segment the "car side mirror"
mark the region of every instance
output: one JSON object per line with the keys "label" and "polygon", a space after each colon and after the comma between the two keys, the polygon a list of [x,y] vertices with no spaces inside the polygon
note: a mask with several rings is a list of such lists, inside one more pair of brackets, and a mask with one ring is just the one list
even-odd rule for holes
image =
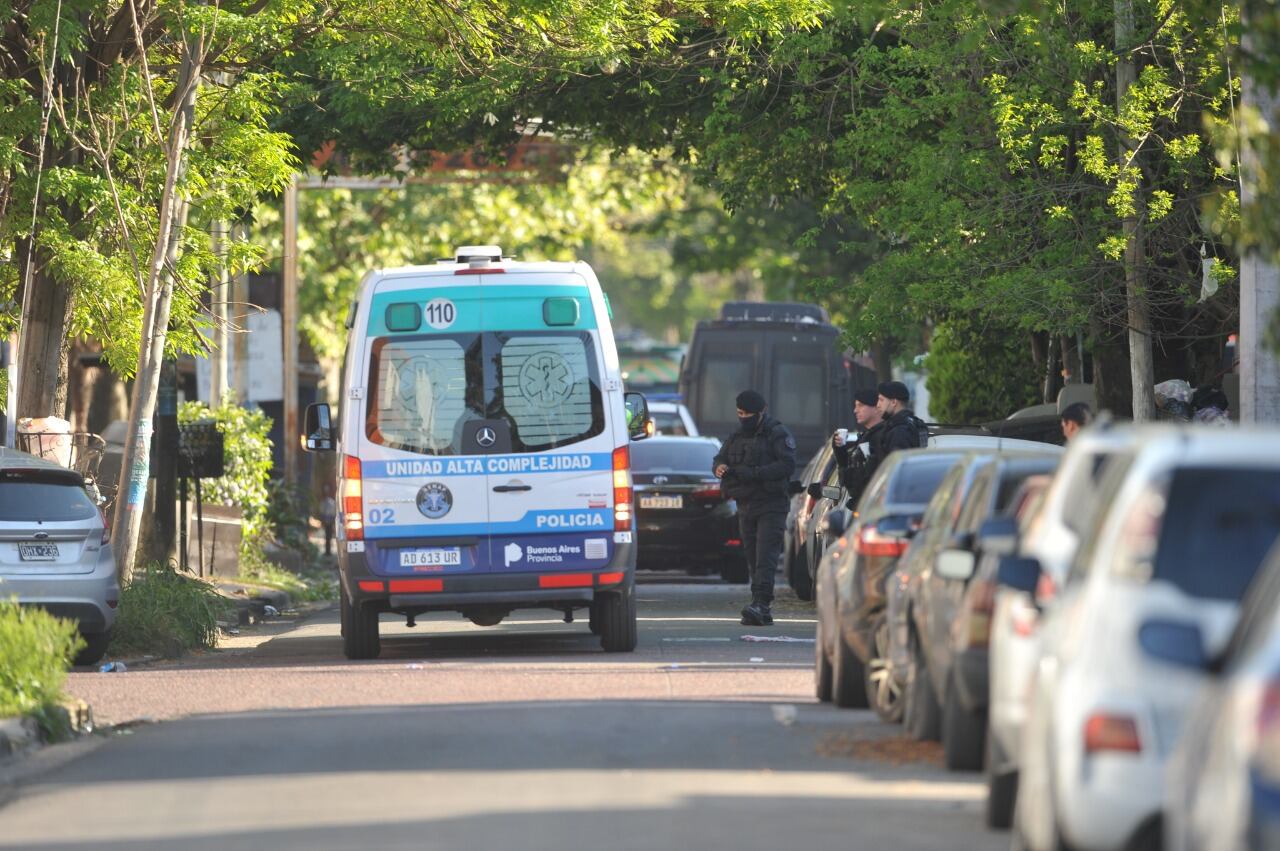
{"label": "car side mirror", "polygon": [[797,480],[793,480],[788,483],[788,494],[791,496],[796,496],[806,492],[803,483]]}
{"label": "car side mirror", "polygon": [[946,549],[939,554],[936,564],[936,571],[939,576],[950,580],[967,581],[973,574],[975,566],[975,557],[973,552],[961,549]]}
{"label": "car side mirror", "polygon": [[1037,559],[1014,556],[1005,556],[1000,558],[997,571],[997,581],[1001,585],[1030,594],[1034,593],[1039,582],[1042,570],[1040,563]]}
{"label": "car side mirror", "polygon": [[1139,628],[1138,634],[1139,644],[1147,655],[1158,660],[1186,668],[1204,671],[1210,667],[1210,660],[1204,646],[1203,636],[1198,626],[1192,623],[1157,619],[1144,622]]}
{"label": "car side mirror", "polygon": [[832,501],[838,502],[843,494],[843,489],[838,486],[830,485],[822,487],[822,497]]}
{"label": "car side mirror", "polygon": [[810,484],[809,484],[806,490],[807,495],[814,500],[821,499],[823,495],[823,484],[819,482],[815,482]]}
{"label": "car side mirror", "polygon": [[823,533],[831,539],[837,538],[844,534],[849,525],[851,518],[850,512],[846,509],[836,509],[828,512],[823,522]]}
{"label": "car side mirror", "polygon": [[626,414],[629,439],[634,440],[641,440],[651,436],[655,431],[648,407],[646,397],[641,393],[630,391],[624,393],[624,405]]}
{"label": "car side mirror", "polygon": [[332,418],[330,406],[326,403],[314,403],[307,406],[304,419],[303,447],[305,451],[314,452],[325,452],[334,451],[336,447],[335,431],[332,425]]}

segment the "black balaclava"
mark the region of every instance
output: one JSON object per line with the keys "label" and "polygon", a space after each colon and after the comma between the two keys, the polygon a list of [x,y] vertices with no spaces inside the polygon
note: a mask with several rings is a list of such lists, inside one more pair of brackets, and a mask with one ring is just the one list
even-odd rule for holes
{"label": "black balaclava", "polygon": [[747,390],[740,393],[736,400],[737,407],[743,411],[749,412],[750,416],[738,418],[743,430],[749,433],[755,431],[763,420],[763,412],[766,406],[766,401],[761,394],[753,390]]}

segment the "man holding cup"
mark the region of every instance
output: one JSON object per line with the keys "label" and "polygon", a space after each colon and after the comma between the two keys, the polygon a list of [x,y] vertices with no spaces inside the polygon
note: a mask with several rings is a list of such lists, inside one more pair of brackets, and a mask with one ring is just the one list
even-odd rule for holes
{"label": "man holding cup", "polygon": [[854,412],[860,435],[852,441],[847,429],[837,429],[832,438],[832,444],[838,463],[843,471],[842,480],[849,495],[849,507],[855,507],[857,502],[884,454],[881,444],[885,429],[882,414],[877,405],[879,393],[874,388],[854,392]]}

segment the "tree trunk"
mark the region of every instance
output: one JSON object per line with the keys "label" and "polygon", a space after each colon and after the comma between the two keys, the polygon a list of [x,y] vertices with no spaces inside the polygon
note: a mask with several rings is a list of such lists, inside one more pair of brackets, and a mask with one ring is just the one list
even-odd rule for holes
{"label": "tree trunk", "polygon": [[[30,289],[22,306],[21,338],[18,367],[17,417],[65,417],[67,413],[68,387],[67,365],[70,342],[67,338],[67,328],[71,317],[72,301],[70,288],[54,279],[49,270],[47,259],[36,254]],[[19,268],[25,268],[29,242],[19,245]]]}
{"label": "tree trunk", "polygon": [[1061,340],[1063,366],[1066,373],[1064,377],[1064,383],[1084,383],[1083,353],[1077,344],[1076,338],[1069,335],[1062,335]]}
{"label": "tree trunk", "polygon": [[180,189],[186,168],[188,148],[205,48],[204,38],[202,33],[193,45],[186,43],[177,90],[180,94],[168,143],[168,168],[159,210],[159,228],[147,283],[142,342],[132,400],[113,533],[118,569],[128,574],[134,567],[148,487],[150,439],[168,328],[176,265],[180,255],[182,232],[186,223],[188,204]]}
{"label": "tree trunk", "polygon": [[1093,374],[1096,402],[1099,411],[1107,411],[1117,418],[1126,419],[1131,418],[1133,397],[1131,381],[1132,375],[1129,365],[1129,351],[1124,339],[1110,332],[1102,323],[1095,320],[1092,324],[1092,336],[1091,345],[1093,360]]}
{"label": "tree trunk", "polygon": [[[1154,375],[1149,311],[1146,301],[1146,272],[1145,239],[1142,223],[1145,208],[1141,173],[1138,169],[1138,184],[1134,192],[1134,212],[1125,218],[1123,228],[1126,241],[1124,267],[1128,332],[1132,412],[1135,422],[1149,422],[1155,419]],[[1136,79],[1137,70],[1131,54],[1134,38],[1134,21],[1133,0],[1114,0],[1116,50],[1119,57],[1116,69],[1117,91],[1117,109],[1123,113],[1128,92]],[[1137,153],[1133,139],[1121,138],[1119,154],[1121,167],[1136,166]]]}
{"label": "tree trunk", "polygon": [[1046,404],[1056,402],[1058,396],[1059,386],[1058,364],[1059,360],[1059,341],[1057,335],[1048,335],[1044,367],[1043,400]]}

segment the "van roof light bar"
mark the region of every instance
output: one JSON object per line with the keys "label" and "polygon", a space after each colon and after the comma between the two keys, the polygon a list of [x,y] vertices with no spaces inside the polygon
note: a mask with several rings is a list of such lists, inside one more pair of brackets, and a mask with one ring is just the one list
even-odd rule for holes
{"label": "van roof light bar", "polygon": [[456,249],[454,261],[459,264],[469,264],[491,262],[499,262],[503,259],[501,247],[496,245],[483,245],[481,246],[462,246]]}

